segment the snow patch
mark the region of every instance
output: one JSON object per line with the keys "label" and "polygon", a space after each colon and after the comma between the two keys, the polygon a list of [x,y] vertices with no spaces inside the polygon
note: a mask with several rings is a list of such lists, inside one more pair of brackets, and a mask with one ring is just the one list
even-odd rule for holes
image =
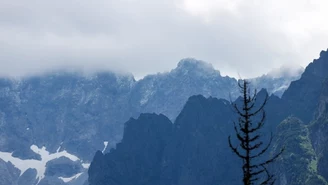
{"label": "snow patch", "polygon": [[62,141],[61,143],[57,150],[56,149],[56,153],[60,153],[59,152],[63,143]]}
{"label": "snow patch", "polygon": [[104,150],[103,148],[102,153],[104,153],[107,148],[108,144],[108,141],[105,141],[104,144]]}
{"label": "snow patch", "polygon": [[150,89],[147,89],[144,93],[143,97],[140,101],[140,104],[141,106],[145,104],[149,101],[149,99],[154,93],[154,91]]}
{"label": "snow patch", "polygon": [[40,155],[41,155],[41,161],[45,161],[47,162],[54,159],[62,157],[66,157],[73,161],[76,161],[80,159],[74,155],[73,155],[69,153],[65,150],[60,152],[58,152],[51,154],[46,150],[46,147],[39,148],[35,145],[33,145],[30,147],[32,151]]}
{"label": "snow patch", "polygon": [[4,152],[0,152],[0,158],[6,162],[10,162],[17,168],[21,171],[20,173],[20,177],[27,169],[32,168],[36,168],[34,169],[41,167],[39,166],[43,166],[39,163],[42,161],[34,160],[35,159],[27,160],[22,160],[18,158],[12,156],[12,153]]}
{"label": "snow patch", "polygon": [[[4,152],[0,152],[0,158],[4,160],[6,162],[10,162],[17,168],[21,171],[20,174],[21,175],[29,168],[38,170],[37,171],[37,175],[36,179],[38,179],[38,183],[37,184],[43,179],[45,175],[46,167],[47,162],[61,157],[66,157],[73,161],[76,161],[81,160],[77,157],[67,152],[66,150],[59,152],[61,146],[57,149],[56,153],[54,153],[50,154],[46,149],[46,147],[39,148],[35,145],[32,145],[30,148],[33,152],[40,155],[41,156],[41,160],[37,160],[33,159],[23,160],[12,156],[12,153]],[[72,178],[75,176],[71,177]]]}
{"label": "snow patch", "polygon": [[67,178],[61,177],[57,177],[62,180],[66,183],[76,179],[82,175],[84,173],[79,173],[71,177]]}
{"label": "snow patch", "polygon": [[276,88],[271,92],[274,93],[280,91],[285,91],[289,86],[289,84],[284,84],[281,86]]}
{"label": "snow patch", "polygon": [[90,167],[90,163],[82,163],[83,168],[88,169]]}

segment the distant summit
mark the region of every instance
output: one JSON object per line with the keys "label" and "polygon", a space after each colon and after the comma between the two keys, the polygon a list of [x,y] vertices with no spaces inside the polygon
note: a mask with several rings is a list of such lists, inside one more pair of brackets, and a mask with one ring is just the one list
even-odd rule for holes
{"label": "distant summit", "polygon": [[267,76],[274,78],[289,78],[296,77],[294,76],[300,77],[303,72],[304,72],[304,68],[302,66],[288,65],[284,65],[278,68],[272,69],[272,70],[268,72]]}
{"label": "distant summit", "polygon": [[312,76],[314,76],[320,78],[320,79],[327,78],[328,74],[327,72],[328,68],[328,48],[325,52],[323,49],[320,53],[320,57],[318,59],[314,59],[313,62],[308,65],[305,70],[303,76],[307,77]]}
{"label": "distant summit", "polygon": [[180,62],[178,64],[176,69],[173,70],[175,71],[179,71],[184,73],[188,73],[188,72],[196,74],[200,74],[201,73],[209,75],[214,75],[212,74],[220,75],[220,71],[214,69],[213,65],[209,63],[199,60],[192,58],[187,58],[180,60]]}
{"label": "distant summit", "polygon": [[304,70],[304,68],[300,66],[286,65],[284,65],[280,67],[272,70],[268,72],[268,73],[256,78],[249,79],[252,83],[253,86],[258,89],[261,88],[265,88],[270,94],[274,94],[280,97],[282,96],[282,95],[289,86],[292,81],[298,80],[301,76]]}
{"label": "distant summit", "polygon": [[215,70],[211,64],[203,61],[191,58],[187,58],[181,60],[177,65],[177,67],[169,72],[155,75],[149,75],[135,84],[132,94],[132,101],[141,108],[140,112],[154,112],[159,114],[161,113],[174,120],[179,113],[190,96],[201,94],[206,97],[210,97],[211,96],[219,98],[230,99],[230,97],[233,99],[237,98],[237,80],[229,77],[222,77],[219,71]]}

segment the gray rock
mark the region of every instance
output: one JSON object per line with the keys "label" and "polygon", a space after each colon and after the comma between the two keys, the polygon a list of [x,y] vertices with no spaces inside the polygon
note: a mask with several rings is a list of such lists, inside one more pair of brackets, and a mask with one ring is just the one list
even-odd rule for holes
{"label": "gray rock", "polygon": [[81,172],[83,168],[80,162],[79,161],[75,161],[75,162],[65,157],[61,157],[50,161],[46,164],[46,169],[45,176],[51,176],[62,177],[66,178],[71,177]]}
{"label": "gray rock", "polygon": [[20,174],[20,170],[14,167],[10,162],[8,163],[7,163],[1,159],[0,160],[0,185],[17,185],[17,180]]}
{"label": "gray rock", "polygon": [[61,180],[56,177],[46,177],[42,179],[38,184],[39,185],[65,185],[65,183]]}
{"label": "gray rock", "polygon": [[27,170],[19,177],[18,182],[17,184],[20,185],[35,185],[39,182],[36,179],[37,171],[34,169],[29,169]]}

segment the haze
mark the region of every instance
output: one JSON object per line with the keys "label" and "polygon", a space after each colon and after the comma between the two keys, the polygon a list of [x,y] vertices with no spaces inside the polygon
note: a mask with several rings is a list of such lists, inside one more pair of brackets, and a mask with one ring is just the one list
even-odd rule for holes
{"label": "haze", "polygon": [[0,76],[20,76],[31,75],[59,69],[80,69],[85,71],[112,70],[128,71],[139,77],[152,73],[167,71],[175,67],[178,61],[183,58],[192,57],[206,61],[211,63],[224,74],[232,76],[239,74],[245,77],[254,77],[267,72],[273,68],[278,68],[282,65],[300,65],[304,67],[315,58],[318,58],[321,50],[326,50],[328,41],[328,25],[324,24],[328,15],[328,1],[320,0],[203,0],[97,0],[90,1],[84,0],[60,0],[54,1],[34,0],[30,1],[18,0],[0,0]]}

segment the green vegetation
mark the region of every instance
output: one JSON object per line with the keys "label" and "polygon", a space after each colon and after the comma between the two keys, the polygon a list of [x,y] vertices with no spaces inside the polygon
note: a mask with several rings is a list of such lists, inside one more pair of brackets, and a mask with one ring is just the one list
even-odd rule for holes
{"label": "green vegetation", "polygon": [[308,126],[304,124],[298,119],[294,117],[289,117],[280,124],[277,129],[278,136],[276,140],[276,144],[274,148],[278,147],[285,146],[285,152],[279,158],[275,167],[276,169],[276,173],[278,173],[282,176],[288,177],[287,181],[289,185],[328,185],[325,179],[318,174],[318,159],[312,145],[310,138],[310,134]]}

